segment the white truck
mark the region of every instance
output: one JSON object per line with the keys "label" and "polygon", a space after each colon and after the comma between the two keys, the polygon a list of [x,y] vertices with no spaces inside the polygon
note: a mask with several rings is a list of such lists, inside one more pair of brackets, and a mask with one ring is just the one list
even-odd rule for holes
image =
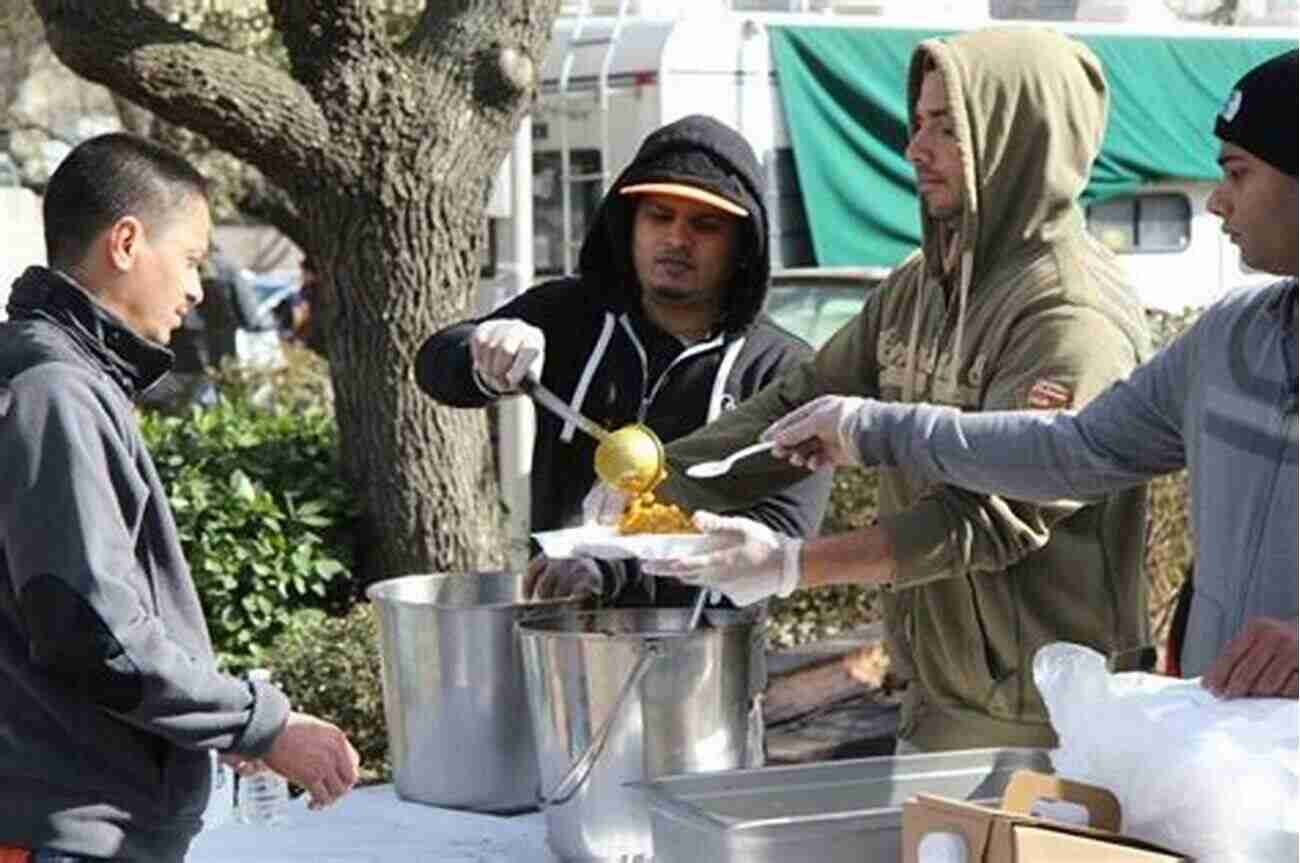
{"label": "white truck", "polygon": [[[882,15],[748,12],[728,8],[742,3],[685,5],[680,15],[631,17],[627,1],[615,5],[622,14],[565,16],[557,21],[543,71],[542,95],[532,117],[534,261],[538,276],[571,271],[585,229],[603,192],[652,129],[691,113],[708,113],[736,127],[752,143],[766,170],[776,286],[772,311],[817,342],[829,334],[827,320],[810,332],[812,301],[790,304],[782,286],[877,276],[900,258],[895,247],[869,259],[821,260],[811,215],[828,204],[801,193],[799,161],[820,158],[815,146],[789,129],[780,81],[784,73],[773,34],[813,27],[815,36],[837,27],[883,51],[879,68],[862,67],[863,78],[903,74],[888,64],[925,35],[999,23],[992,15],[999,3],[911,0],[911,17],[888,12],[905,4],[851,3],[840,7],[885,9]],[[1088,203],[1088,223],[1094,233],[1123,256],[1147,306],[1170,311],[1202,306],[1229,289],[1259,278],[1242,267],[1238,254],[1205,206],[1215,181],[1202,170],[1207,153],[1212,167],[1211,122],[1223,93],[1197,94],[1203,111],[1190,128],[1165,130],[1202,149],[1201,177],[1176,174],[1189,158],[1170,158],[1167,174],[1155,156],[1127,191]],[[1123,104],[1134,92],[1174,99],[1191,92],[1185,68],[1180,79],[1136,80],[1166,75],[1180,62],[1221,59],[1210,46],[1231,40],[1264,57],[1297,38],[1294,28],[1224,28],[1190,24],[1168,25],[1144,32],[1127,23],[1085,23],[1056,20],[1051,25],[1101,46],[1112,88],[1112,125],[1130,120],[1134,106]],[[1107,147],[1160,147],[1164,141],[1160,134],[1127,128],[1107,139]],[[1120,22],[1124,3],[1073,3],[1073,10]],[[1142,52],[1175,51],[1172,65],[1141,57]],[[929,5],[950,13],[937,28],[935,18],[919,19]],[[1155,125],[1168,115],[1150,103],[1142,116]],[[1038,4],[1045,8],[1071,6],[1058,0]],[[800,50],[816,50],[816,39],[800,43]],[[1228,86],[1239,71],[1227,71]]]}

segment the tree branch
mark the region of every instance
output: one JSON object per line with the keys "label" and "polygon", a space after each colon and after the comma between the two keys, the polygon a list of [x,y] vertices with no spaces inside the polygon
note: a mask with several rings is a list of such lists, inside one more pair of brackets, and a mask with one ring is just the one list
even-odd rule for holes
{"label": "tree branch", "polygon": [[405,54],[456,65],[466,70],[473,81],[477,100],[482,107],[514,114],[522,112],[536,92],[537,77],[550,36],[550,26],[558,6],[558,0],[537,0],[530,2],[501,3],[488,0],[451,0],[443,3],[428,2],[403,49]]}
{"label": "tree branch", "polygon": [[274,226],[302,249],[309,250],[309,236],[296,204],[283,190],[259,174],[246,178],[242,188],[243,194],[236,202],[241,212],[258,220]]}
{"label": "tree branch", "polygon": [[277,30],[282,33],[295,78],[314,90],[333,68],[374,54],[385,42],[385,34],[380,11],[365,0],[266,0]]}
{"label": "tree branch", "polygon": [[7,109],[0,117],[0,130],[11,132],[36,132],[45,138],[62,143],[73,148],[79,141],[70,139],[57,130],[45,124],[35,122],[29,119],[20,117]]}
{"label": "tree branch", "polygon": [[134,0],[32,0],[44,23],[49,44],[62,62],[83,77],[106,86],[171,123],[182,125],[220,143],[223,149],[255,165],[265,174],[284,178],[305,177],[317,170],[329,135],[323,115],[305,88],[281,71],[225,49],[169,21]]}

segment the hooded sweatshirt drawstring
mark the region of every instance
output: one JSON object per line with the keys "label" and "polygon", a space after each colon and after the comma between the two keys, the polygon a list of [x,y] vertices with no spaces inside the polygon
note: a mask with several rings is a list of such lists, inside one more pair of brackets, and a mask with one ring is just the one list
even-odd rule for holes
{"label": "hooded sweatshirt drawstring", "polygon": [[[605,354],[613,333],[615,319],[612,313],[607,313],[600,334],[583,370],[570,402],[570,407],[575,411],[580,413],[596,370]],[[560,437],[564,442],[571,442],[574,436],[576,427],[572,422],[566,421],[563,426]]]}
{"label": "hooded sweatshirt drawstring", "polygon": [[970,284],[973,274],[973,264],[974,252],[968,249],[962,253],[958,283],[958,314],[950,369],[953,397],[959,399],[959,371],[963,354],[964,333]]}

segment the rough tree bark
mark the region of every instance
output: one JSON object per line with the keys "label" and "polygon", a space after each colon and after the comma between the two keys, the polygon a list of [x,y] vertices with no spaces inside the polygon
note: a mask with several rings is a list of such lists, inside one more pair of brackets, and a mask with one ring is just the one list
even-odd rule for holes
{"label": "rough tree bark", "polygon": [[452,0],[428,2],[410,35],[398,43],[387,37],[381,12],[366,0],[269,0],[266,6],[289,54],[288,71],[260,64],[171,23],[141,0],[32,0],[58,58],[80,75],[104,85],[170,122],[192,130],[260,170],[293,199],[301,223],[299,241],[320,266],[327,286],[328,347],[346,475],[360,496],[368,541],[362,578],[499,565],[502,555],[501,522],[483,412],[439,409],[414,386],[410,364],[423,337],[472,310],[478,275],[487,187],[531,101],[558,0]]}
{"label": "rough tree bark", "polygon": [[28,0],[0,0],[0,130],[16,125],[9,112],[21,82],[26,76],[30,62],[43,43],[40,21],[32,9]]}

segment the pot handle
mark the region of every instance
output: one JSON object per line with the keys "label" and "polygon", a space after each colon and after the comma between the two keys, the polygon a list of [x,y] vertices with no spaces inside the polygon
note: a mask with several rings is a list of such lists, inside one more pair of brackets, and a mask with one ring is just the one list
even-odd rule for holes
{"label": "pot handle", "polygon": [[648,671],[654,660],[664,653],[664,649],[657,641],[643,643],[640,657],[628,676],[606,718],[585,750],[549,795],[539,793],[539,804],[543,807],[562,805],[569,802],[583,786],[602,754],[613,726],[630,694]]}

